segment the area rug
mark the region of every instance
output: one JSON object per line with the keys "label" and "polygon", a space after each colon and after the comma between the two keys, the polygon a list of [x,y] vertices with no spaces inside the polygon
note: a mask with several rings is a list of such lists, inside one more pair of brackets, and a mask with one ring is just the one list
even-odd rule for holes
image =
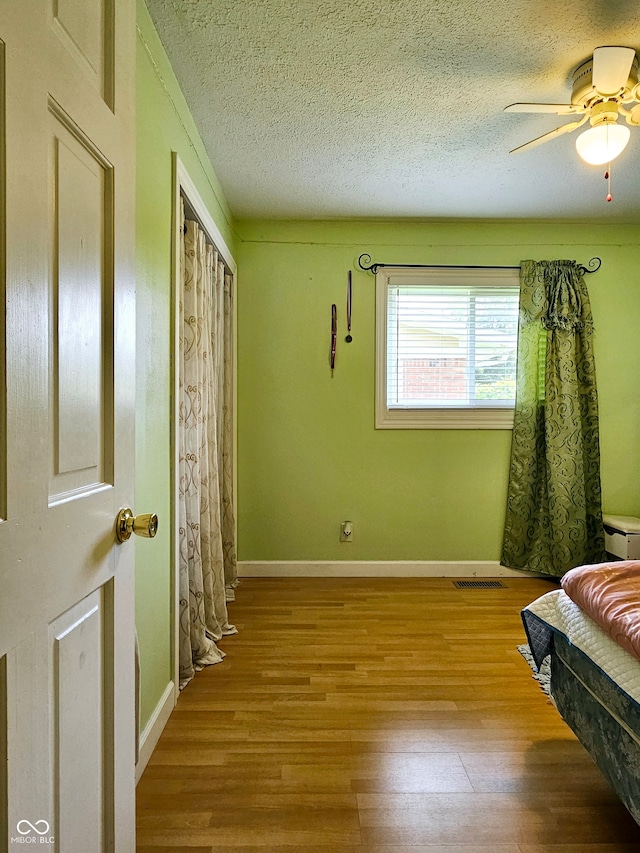
{"label": "area rug", "polygon": [[550,658],[548,655],[543,661],[539,673],[536,669],[534,661],[528,644],[517,645],[517,649],[532,669],[534,679],[538,681],[543,691],[550,697]]}

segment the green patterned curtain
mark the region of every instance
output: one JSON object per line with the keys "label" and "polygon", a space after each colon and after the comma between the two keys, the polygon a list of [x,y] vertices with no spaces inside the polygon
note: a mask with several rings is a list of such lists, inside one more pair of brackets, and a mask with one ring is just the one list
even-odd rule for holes
{"label": "green patterned curtain", "polygon": [[506,566],[559,577],[574,566],[606,560],[602,522],[597,394],[590,304],[583,276],[574,261],[529,261],[522,261],[517,371],[517,387],[506,517],[501,563]]}

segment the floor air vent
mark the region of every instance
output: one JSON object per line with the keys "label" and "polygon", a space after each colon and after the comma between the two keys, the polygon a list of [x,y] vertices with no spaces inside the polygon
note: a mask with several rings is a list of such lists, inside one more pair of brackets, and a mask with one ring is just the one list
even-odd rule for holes
{"label": "floor air vent", "polygon": [[468,589],[471,588],[473,589],[480,588],[506,588],[502,582],[493,580],[481,581],[483,580],[463,580],[459,581],[453,581],[455,587]]}

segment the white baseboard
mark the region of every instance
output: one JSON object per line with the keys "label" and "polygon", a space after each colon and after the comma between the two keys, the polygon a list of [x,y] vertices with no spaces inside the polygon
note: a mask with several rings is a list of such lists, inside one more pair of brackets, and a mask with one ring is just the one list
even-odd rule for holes
{"label": "white baseboard", "polygon": [[504,567],[495,561],[256,561],[238,561],[238,573],[240,577],[430,577],[534,577],[531,573]]}
{"label": "white baseboard", "polygon": [[140,779],[163,730],[175,706],[175,684],[171,681],[167,685],[152,715],[140,736],[139,753],[138,761],[136,765],[136,785]]}

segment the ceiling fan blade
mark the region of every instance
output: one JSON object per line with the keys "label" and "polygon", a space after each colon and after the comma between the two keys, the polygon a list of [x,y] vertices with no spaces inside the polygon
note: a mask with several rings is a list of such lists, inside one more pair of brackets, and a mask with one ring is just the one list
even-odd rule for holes
{"label": "ceiling fan blade", "polygon": [[596,48],[593,55],[592,83],[597,92],[604,96],[610,96],[618,94],[624,87],[627,82],[635,55],[635,50],[627,47],[604,46]]}
{"label": "ceiling fan blade", "polygon": [[630,110],[629,116],[627,118],[627,123],[633,126],[640,126],[640,104]]}
{"label": "ceiling fan blade", "polygon": [[586,117],[582,120],[565,124],[512,150],[508,153],[514,153],[523,151],[537,146],[551,140],[556,137],[572,131],[584,123]]}
{"label": "ceiling fan blade", "polygon": [[515,103],[504,108],[504,112],[531,113],[551,113],[560,115],[580,113],[585,111],[585,108],[578,104],[551,104],[529,103]]}

